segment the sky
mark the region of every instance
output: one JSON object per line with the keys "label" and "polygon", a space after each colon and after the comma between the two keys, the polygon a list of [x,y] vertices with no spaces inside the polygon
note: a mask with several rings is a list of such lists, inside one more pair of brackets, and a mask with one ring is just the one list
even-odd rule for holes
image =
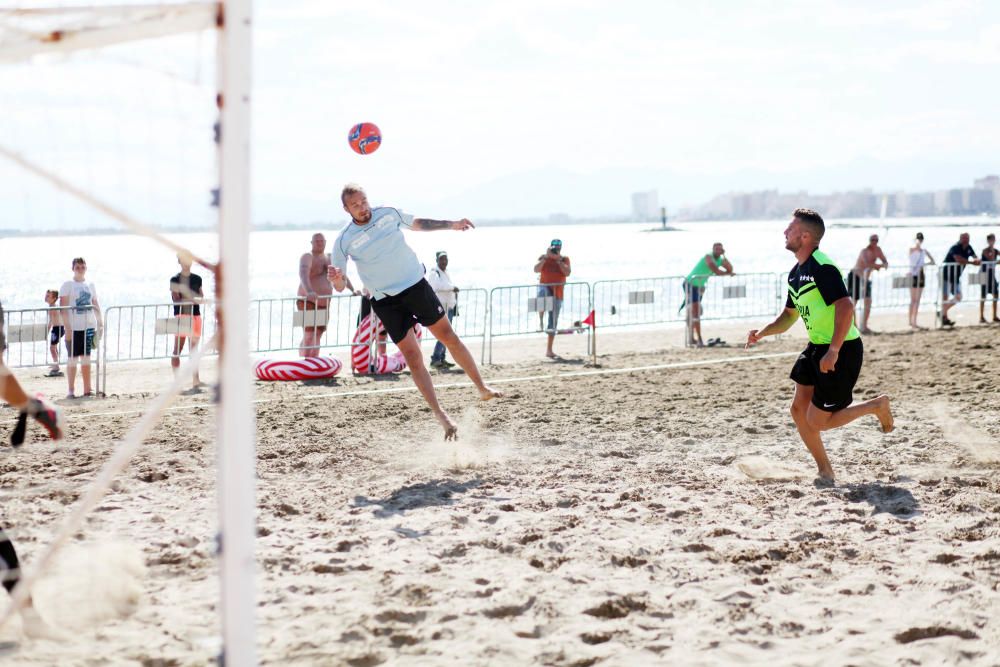
{"label": "sky", "polygon": [[[1000,3],[956,0],[919,2],[736,2],[508,0],[504,2],[261,0],[255,3],[252,171],[255,222],[298,223],[344,217],[337,196],[345,181],[361,182],[374,203],[392,204],[427,217],[516,218],[561,213],[589,217],[627,214],[630,192],[656,188],[669,209],[701,203],[722,191],[772,188],[821,192],[864,187],[911,191],[971,185],[971,179],[1000,170]],[[384,143],[374,155],[358,156],[347,147],[347,130],[365,120],[381,127]]]}

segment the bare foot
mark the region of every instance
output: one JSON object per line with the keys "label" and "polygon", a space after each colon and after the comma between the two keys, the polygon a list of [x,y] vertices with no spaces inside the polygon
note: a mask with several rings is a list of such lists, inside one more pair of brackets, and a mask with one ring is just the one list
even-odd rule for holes
{"label": "bare foot", "polygon": [[835,486],[835,479],[831,470],[827,473],[821,472],[814,481],[814,486],[817,488],[831,488]]}
{"label": "bare foot", "polygon": [[879,420],[881,427],[882,433],[889,433],[894,430],[894,420],[890,406],[890,400],[888,396],[884,395],[877,398],[878,403],[875,414]]}
{"label": "bare foot", "polygon": [[500,398],[503,396],[502,392],[496,390],[488,386],[484,385],[483,389],[480,390],[480,399],[483,401],[487,401],[491,400],[495,398]]}
{"label": "bare foot", "polygon": [[546,357],[551,359],[552,358],[556,358],[557,355],[553,352],[546,352]]}

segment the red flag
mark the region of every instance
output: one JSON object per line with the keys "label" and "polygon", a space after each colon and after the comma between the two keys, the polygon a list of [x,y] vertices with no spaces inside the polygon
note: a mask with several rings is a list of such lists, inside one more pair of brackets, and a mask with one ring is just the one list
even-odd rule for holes
{"label": "red flag", "polygon": [[588,316],[582,322],[582,324],[591,326],[592,327],[596,327],[595,315],[595,311],[593,309]]}

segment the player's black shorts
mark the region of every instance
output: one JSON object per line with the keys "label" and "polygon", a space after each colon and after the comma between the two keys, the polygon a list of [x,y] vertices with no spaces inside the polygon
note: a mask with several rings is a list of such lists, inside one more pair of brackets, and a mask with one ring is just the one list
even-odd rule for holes
{"label": "player's black shorts", "polygon": [[861,338],[843,342],[834,370],[827,373],[820,373],[819,362],[829,349],[829,345],[820,345],[809,343],[797,359],[789,377],[798,384],[815,387],[812,402],[817,408],[829,412],[836,412],[850,405],[853,400],[852,392],[860,374],[863,358],[863,346]]}
{"label": "player's black shorts", "polygon": [[445,315],[445,311],[433,289],[424,278],[420,281],[396,295],[374,300],[372,306],[393,342],[397,344],[403,340],[408,332],[417,322],[425,326],[432,325]]}

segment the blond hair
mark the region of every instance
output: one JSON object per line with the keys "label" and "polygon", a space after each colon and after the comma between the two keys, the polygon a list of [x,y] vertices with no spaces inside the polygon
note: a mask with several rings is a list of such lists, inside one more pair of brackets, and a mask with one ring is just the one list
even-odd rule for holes
{"label": "blond hair", "polygon": [[355,183],[348,183],[343,187],[341,195],[341,200],[343,205],[346,205],[346,197],[358,193],[365,194],[364,190],[359,184]]}

